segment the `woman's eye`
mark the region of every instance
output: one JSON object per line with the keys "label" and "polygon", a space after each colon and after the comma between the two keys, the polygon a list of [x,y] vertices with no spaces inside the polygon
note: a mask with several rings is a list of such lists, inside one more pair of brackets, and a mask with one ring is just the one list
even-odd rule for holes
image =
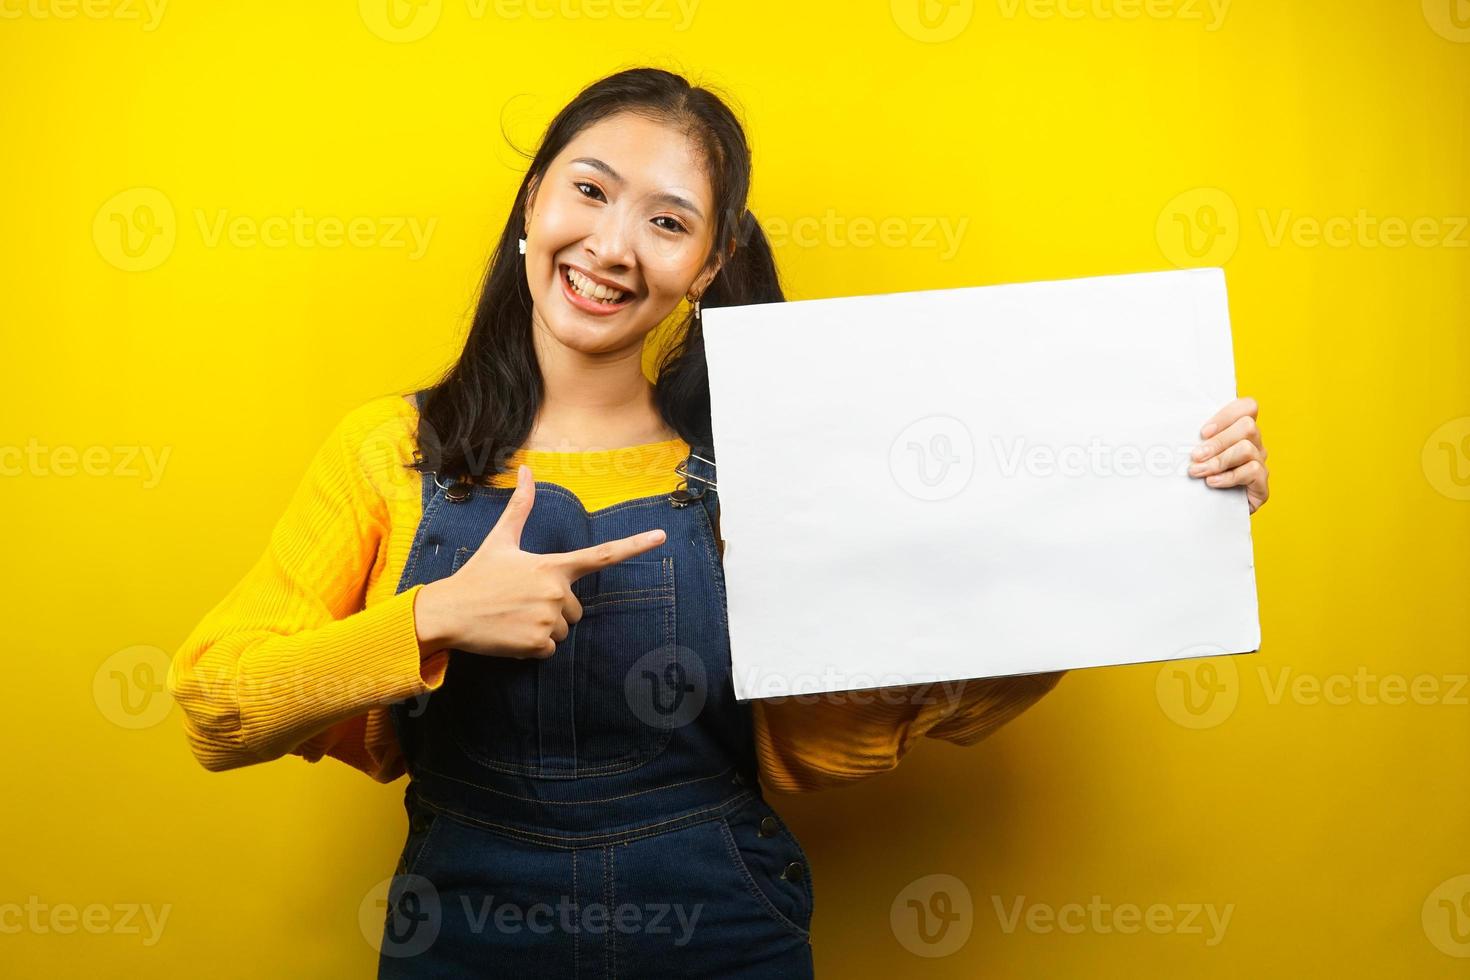
{"label": "woman's eye", "polygon": [[[605,200],[603,193],[597,185],[584,181],[574,181],[573,185],[582,196],[597,200]],[[670,216],[659,216],[653,219],[654,223],[667,222],[667,224],[658,224],[657,226],[666,231],[677,233],[687,233],[687,230],[681,222]]]}

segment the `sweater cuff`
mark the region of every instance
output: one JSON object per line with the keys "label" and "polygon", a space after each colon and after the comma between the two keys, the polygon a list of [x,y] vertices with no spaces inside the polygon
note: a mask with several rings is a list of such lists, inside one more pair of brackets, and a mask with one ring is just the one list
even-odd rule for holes
{"label": "sweater cuff", "polygon": [[[418,643],[416,621],[411,615],[411,630],[414,636],[414,646],[418,656],[418,667],[420,679],[424,691],[432,692],[442,686],[447,668],[449,657],[449,650],[426,650]],[[414,596],[410,604],[411,608],[415,608],[416,599],[423,586],[419,584],[411,587],[402,594]]]}
{"label": "sweater cuff", "polygon": [[332,722],[365,712],[373,707],[421,695],[442,686],[449,651],[422,651],[415,626],[414,605],[420,584],[314,631],[311,642],[277,644],[269,653],[247,653],[240,664],[241,704],[252,703],[256,710],[243,714],[243,744],[257,751],[273,744],[293,718],[311,716]]}

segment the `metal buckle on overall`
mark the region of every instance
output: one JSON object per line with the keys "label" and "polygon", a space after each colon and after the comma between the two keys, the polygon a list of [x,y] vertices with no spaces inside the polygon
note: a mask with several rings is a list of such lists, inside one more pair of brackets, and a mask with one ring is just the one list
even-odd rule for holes
{"label": "metal buckle on overall", "polygon": [[444,492],[446,499],[454,503],[462,503],[470,498],[472,491],[472,484],[462,479],[458,479],[454,482],[449,484],[441,483],[437,472],[434,476],[434,484]]}
{"label": "metal buckle on overall", "polygon": [[[673,506],[678,507],[686,506],[691,502],[700,498],[704,492],[704,488],[690,489],[688,481],[692,479],[704,484],[710,489],[717,490],[717,483],[713,480],[693,474],[687,470],[687,459],[681,461],[676,467],[676,475],[682,478],[679,486],[669,494],[669,500]],[[690,457],[712,466],[714,462],[691,452]]]}

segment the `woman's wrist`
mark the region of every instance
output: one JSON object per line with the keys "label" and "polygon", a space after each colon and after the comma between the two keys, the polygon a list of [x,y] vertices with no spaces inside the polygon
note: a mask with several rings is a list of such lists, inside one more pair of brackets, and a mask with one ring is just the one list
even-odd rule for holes
{"label": "woman's wrist", "polygon": [[447,580],[442,579],[425,584],[419,588],[414,604],[414,618],[415,628],[422,657],[454,646],[457,633],[454,622],[453,605],[445,594]]}

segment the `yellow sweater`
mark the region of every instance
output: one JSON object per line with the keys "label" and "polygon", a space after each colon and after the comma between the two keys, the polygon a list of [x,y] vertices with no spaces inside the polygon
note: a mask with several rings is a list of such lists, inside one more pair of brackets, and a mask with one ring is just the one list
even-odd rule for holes
{"label": "yellow sweater", "polygon": [[[406,397],[390,394],[349,411],[321,446],[256,565],[193,630],[173,657],[166,687],[183,709],[189,746],[203,767],[216,771],[272,760],[289,753],[313,763],[328,754],[386,783],[406,772],[387,705],[441,687],[449,652],[421,653],[413,615],[419,585],[395,594],[421,514],[420,474],[405,467],[413,455],[416,409]],[[839,785],[893,768],[918,738],[928,735],[964,745],[976,742],[1046,694],[1060,673],[752,702],[762,783],[770,789],[800,791]],[[565,485],[590,511],[627,499],[672,491],[679,481],[673,469],[690,451],[683,439],[604,451],[566,453],[519,450],[491,483],[511,488],[519,463],[530,465],[534,478]]]}

